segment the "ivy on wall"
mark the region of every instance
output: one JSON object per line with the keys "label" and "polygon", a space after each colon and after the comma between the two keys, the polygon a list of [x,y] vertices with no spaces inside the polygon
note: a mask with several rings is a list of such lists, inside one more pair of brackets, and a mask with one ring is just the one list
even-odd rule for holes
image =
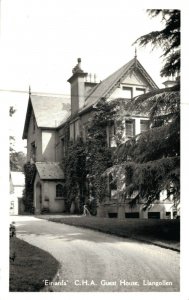
{"label": "ivy on wall", "polygon": [[32,213],[34,213],[33,196],[33,181],[34,175],[36,171],[36,167],[35,164],[32,164],[28,162],[24,165],[25,183],[25,189],[23,193],[23,201],[25,208],[25,212]]}
{"label": "ivy on wall", "polygon": [[66,209],[69,213],[73,202],[75,206],[75,213],[81,213],[84,203],[84,199],[86,192],[85,184],[86,176],[86,160],[85,147],[81,139],[74,143],[69,142],[65,156],[63,160],[63,167],[65,174],[66,181],[65,182],[66,196],[67,194],[66,201]]}
{"label": "ivy on wall", "polygon": [[[91,213],[95,215],[98,203],[102,202],[107,192],[106,178],[101,176],[106,169],[112,166],[112,150],[108,147],[107,140],[107,127],[117,114],[119,101],[114,101],[108,102],[102,98],[96,106],[92,116],[88,121],[86,131],[86,139],[85,143],[80,139],[75,142],[69,142],[63,162],[63,168],[65,172],[67,198],[66,205],[69,212],[73,202],[75,206],[75,213],[83,213],[83,204],[87,204]],[[69,129],[68,123],[65,128],[66,133],[65,134],[67,138]]]}

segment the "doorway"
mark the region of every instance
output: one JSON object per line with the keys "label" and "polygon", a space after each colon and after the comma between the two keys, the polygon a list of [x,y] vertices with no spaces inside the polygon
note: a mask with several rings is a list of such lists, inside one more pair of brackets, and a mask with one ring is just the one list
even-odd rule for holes
{"label": "doorway", "polygon": [[41,183],[39,182],[37,182],[36,187],[36,204],[35,213],[39,213],[37,214],[41,213],[42,205],[42,190]]}

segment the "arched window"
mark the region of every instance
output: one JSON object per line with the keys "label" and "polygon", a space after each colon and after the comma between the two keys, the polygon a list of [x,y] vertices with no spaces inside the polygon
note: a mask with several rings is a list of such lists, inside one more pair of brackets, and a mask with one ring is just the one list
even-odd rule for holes
{"label": "arched window", "polygon": [[56,187],[56,197],[63,197],[64,195],[63,185],[61,184],[57,184]]}

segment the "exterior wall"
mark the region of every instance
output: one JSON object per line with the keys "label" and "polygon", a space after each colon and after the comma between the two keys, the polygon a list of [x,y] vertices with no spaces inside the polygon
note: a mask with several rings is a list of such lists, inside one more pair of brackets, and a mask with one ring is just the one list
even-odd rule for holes
{"label": "exterior wall", "polygon": [[63,152],[63,148],[62,139],[64,138],[65,143],[69,141],[66,141],[65,138],[65,133],[64,128],[60,128],[56,133],[55,138],[56,138],[55,145],[55,160],[56,162],[60,162],[62,161],[64,157]]}
{"label": "exterior wall", "polygon": [[14,192],[10,194],[10,215],[16,215],[21,214],[24,210],[22,199],[23,195],[24,186],[14,186],[13,191]]}
{"label": "exterior wall", "polygon": [[132,89],[132,97],[134,97],[138,95],[137,89],[145,89],[145,92],[148,92],[153,89],[151,88],[146,80],[140,73],[135,71],[127,75],[120,84],[111,95],[109,99],[109,100],[117,98],[126,98],[126,95],[124,89],[123,91],[123,87],[128,87]]}
{"label": "exterior wall", "polygon": [[[36,148],[36,161],[42,161],[42,144],[41,129],[37,127],[36,120],[35,120],[33,112],[32,112],[29,124],[28,132],[27,143],[27,162],[30,162],[31,160],[31,144],[35,142]],[[35,126],[35,131],[34,129]]]}
{"label": "exterior wall", "polygon": [[100,205],[97,209],[97,216],[101,217],[105,217],[108,218],[110,213],[111,214],[113,213],[117,214],[117,218],[120,219],[126,219],[125,214],[126,213],[135,213],[135,212],[139,213],[139,218],[144,219],[148,219],[148,212],[160,212],[160,219],[167,219],[166,212],[170,212],[171,213],[170,218],[173,219],[173,211],[174,213],[173,204],[171,203],[164,203],[166,204],[158,203],[154,204],[151,208],[144,211],[143,208],[143,204],[139,204],[132,208],[127,204],[126,203],[120,204],[113,204],[115,205],[105,203],[107,204],[105,204]]}
{"label": "exterior wall", "polygon": [[[63,184],[62,183],[61,181],[54,181],[40,180],[38,173],[37,172],[34,182],[34,202],[35,212],[36,214],[40,214],[42,209],[48,209],[50,213],[62,213],[65,209],[65,200],[62,198],[56,198],[56,185],[59,183]],[[39,202],[37,191],[38,187],[37,187],[40,183],[41,185],[41,204],[37,203]]]}
{"label": "exterior wall", "polygon": [[[63,198],[56,198],[56,184],[60,183],[58,182],[48,181],[44,181],[43,184],[43,188],[44,188],[42,200],[43,205],[45,208],[49,208],[49,211],[52,213],[58,213],[56,212],[62,213],[65,209],[65,202]],[[46,199],[49,199],[49,201],[46,201]]]}
{"label": "exterior wall", "polygon": [[40,214],[41,211],[40,208],[41,205],[38,202],[39,200],[37,196],[37,187],[36,187],[39,182],[41,185],[41,189],[43,193],[43,182],[40,181],[40,178],[37,172],[35,178],[34,183],[34,194],[33,205],[35,209],[35,214]]}
{"label": "exterior wall", "polygon": [[45,161],[52,162],[56,161],[55,156],[55,152],[56,136],[56,132],[51,130],[43,130],[42,133],[42,160],[40,161]]}

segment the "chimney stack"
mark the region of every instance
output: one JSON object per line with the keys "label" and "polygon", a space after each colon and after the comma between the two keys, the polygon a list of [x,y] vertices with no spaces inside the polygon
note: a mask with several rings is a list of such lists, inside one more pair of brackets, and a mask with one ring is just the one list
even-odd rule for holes
{"label": "chimney stack", "polygon": [[70,82],[71,88],[71,113],[72,115],[79,111],[84,105],[85,95],[85,79],[88,74],[84,72],[81,68],[81,58],[78,58],[77,61],[78,62],[77,64],[72,70],[73,75],[68,79],[69,84]]}

